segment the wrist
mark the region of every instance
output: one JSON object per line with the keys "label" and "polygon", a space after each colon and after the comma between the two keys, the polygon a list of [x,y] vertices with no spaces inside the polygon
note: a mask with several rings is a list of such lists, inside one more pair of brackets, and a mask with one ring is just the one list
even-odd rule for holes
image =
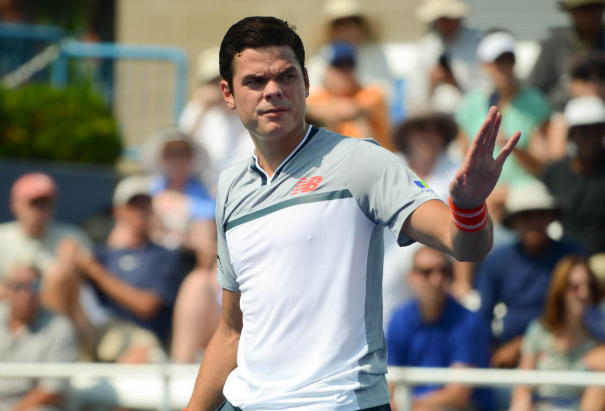
{"label": "wrist", "polygon": [[487,206],[485,202],[478,207],[472,208],[461,208],[454,204],[451,197],[449,199],[449,203],[451,210],[452,219],[455,225],[459,230],[470,233],[479,231],[483,229],[487,223],[488,215]]}

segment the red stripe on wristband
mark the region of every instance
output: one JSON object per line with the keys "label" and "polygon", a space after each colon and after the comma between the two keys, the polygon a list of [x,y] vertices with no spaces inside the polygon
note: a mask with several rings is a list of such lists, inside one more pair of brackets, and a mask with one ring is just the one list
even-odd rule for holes
{"label": "red stripe on wristband", "polygon": [[454,206],[450,196],[449,200],[449,204],[452,211],[452,219],[459,229],[466,232],[475,232],[481,230],[487,222],[488,211],[485,203],[480,207],[473,209],[462,209]]}

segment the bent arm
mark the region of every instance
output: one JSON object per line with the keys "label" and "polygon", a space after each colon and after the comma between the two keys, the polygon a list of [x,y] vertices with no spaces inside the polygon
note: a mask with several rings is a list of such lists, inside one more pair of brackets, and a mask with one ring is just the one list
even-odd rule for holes
{"label": "bent arm", "polygon": [[450,208],[439,200],[430,200],[418,207],[407,219],[402,227],[401,233],[421,243],[450,255],[459,261],[480,262],[485,258],[492,247],[493,241],[493,223],[489,216],[487,223],[481,230],[471,233],[460,230],[452,220]]}
{"label": "bent arm", "polygon": [[223,292],[223,301],[222,316],[218,327],[206,351],[197,377],[192,396],[186,408],[190,411],[215,411],[225,399],[222,393],[228,375],[237,367],[237,354],[240,337],[243,325],[242,313],[239,307],[241,292],[225,290]]}
{"label": "bent arm", "polygon": [[26,394],[14,407],[11,411],[23,411],[35,409],[45,405],[56,405],[60,403],[62,399],[61,395],[51,392],[46,391],[38,387],[36,387]]}

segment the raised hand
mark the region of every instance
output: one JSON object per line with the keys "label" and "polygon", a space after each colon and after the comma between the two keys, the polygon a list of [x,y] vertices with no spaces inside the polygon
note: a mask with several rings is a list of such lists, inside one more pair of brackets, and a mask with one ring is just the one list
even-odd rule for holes
{"label": "raised hand", "polygon": [[493,156],[495,146],[501,121],[501,116],[496,107],[491,107],[487,117],[472,142],[463,163],[450,184],[450,193],[453,204],[457,207],[471,209],[480,207],[491,193],[499,178],[504,163],[520,139],[521,133],[517,130],[507,142],[495,160]]}

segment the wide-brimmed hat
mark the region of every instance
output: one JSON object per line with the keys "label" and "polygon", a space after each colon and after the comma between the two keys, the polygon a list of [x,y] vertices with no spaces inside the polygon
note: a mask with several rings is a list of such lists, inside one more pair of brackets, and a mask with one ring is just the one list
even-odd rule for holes
{"label": "wide-brimmed hat", "polygon": [[376,19],[365,10],[359,0],[326,0],[322,11],[321,26],[317,31],[316,38],[318,46],[323,45],[332,40],[329,37],[330,27],[333,21],[349,17],[361,17],[365,23],[367,31],[367,35],[370,40],[376,41],[379,36],[379,26],[376,21]]}
{"label": "wide-brimmed hat", "polygon": [[590,5],[605,5],[605,0],[567,0],[563,1],[559,1],[558,4],[560,9],[564,11],[568,11],[585,6]]}
{"label": "wide-brimmed hat", "polygon": [[405,141],[409,135],[411,131],[419,125],[425,123],[434,123],[444,139],[444,146],[446,146],[457,137],[458,127],[452,115],[442,112],[438,112],[431,108],[427,107],[422,107],[416,109],[411,112],[404,122],[401,123],[396,129],[393,136],[393,140],[397,148],[402,152],[406,151],[406,145]]}
{"label": "wide-brimmed hat", "polygon": [[169,127],[160,130],[152,135],[144,150],[141,160],[141,165],[146,171],[154,173],[163,172],[162,159],[163,151],[166,144],[174,142],[184,142],[190,145],[192,151],[191,172],[192,175],[199,174],[208,166],[209,158],[206,150],[198,143],[177,128],[173,127]]}
{"label": "wide-brimmed hat", "polygon": [[470,6],[466,3],[460,0],[423,0],[420,6],[416,9],[415,16],[421,22],[428,24],[432,23],[440,18],[461,19],[467,17],[470,13]]}
{"label": "wide-brimmed hat", "polygon": [[512,228],[511,223],[514,217],[521,213],[529,211],[536,211],[547,210],[555,212],[555,219],[559,218],[562,214],[563,208],[559,200],[558,200],[549,193],[547,187],[542,183],[536,180],[525,184],[517,188],[512,189],[509,193],[505,203],[505,212],[502,221],[502,225],[508,228]]}

